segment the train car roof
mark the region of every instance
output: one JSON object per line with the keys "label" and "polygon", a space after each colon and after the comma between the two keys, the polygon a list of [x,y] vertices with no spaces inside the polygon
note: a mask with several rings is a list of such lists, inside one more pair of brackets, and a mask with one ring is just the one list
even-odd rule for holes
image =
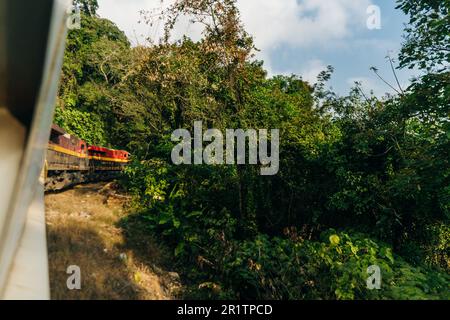
{"label": "train car roof", "polygon": [[51,129],[61,134],[62,135],[67,134],[67,132],[63,129],[57,125],[56,124],[52,124]]}
{"label": "train car roof", "polygon": [[113,151],[124,152],[129,153],[128,151],[124,150],[119,150],[106,148],[98,146],[92,146],[92,145],[88,147],[88,150],[90,150],[102,152]]}

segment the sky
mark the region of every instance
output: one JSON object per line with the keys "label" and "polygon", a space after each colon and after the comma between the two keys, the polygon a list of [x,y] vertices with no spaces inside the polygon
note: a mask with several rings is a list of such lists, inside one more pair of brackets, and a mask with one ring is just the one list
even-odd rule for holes
{"label": "sky", "polygon": [[[369,68],[373,66],[379,69],[379,73],[389,82],[394,84],[395,80],[389,64],[385,57],[389,54],[395,59],[401,47],[403,31],[407,18],[401,11],[395,9],[395,0],[236,0],[241,14],[241,19],[247,31],[254,37],[256,46],[260,51],[256,53],[256,58],[264,61],[264,66],[270,75],[282,74],[287,75],[296,74],[311,83],[315,83],[318,74],[330,64],[335,70],[329,85],[340,95],[347,94],[356,81],[361,82],[366,95],[372,91],[377,96],[394,92],[378,78]],[[161,0],[98,0],[99,6],[98,14],[113,21],[126,33],[132,44],[145,44],[147,36],[157,42],[162,30],[162,25],[149,26],[141,22],[140,11],[161,8]],[[189,24],[189,18],[184,18],[175,28],[176,38],[185,34],[198,41],[201,35],[201,27]],[[398,70],[397,74],[402,86],[406,87],[411,79],[418,72],[411,70]],[[379,28],[368,28],[368,21],[374,27],[379,20]],[[379,19],[376,11],[373,6],[379,8]]]}

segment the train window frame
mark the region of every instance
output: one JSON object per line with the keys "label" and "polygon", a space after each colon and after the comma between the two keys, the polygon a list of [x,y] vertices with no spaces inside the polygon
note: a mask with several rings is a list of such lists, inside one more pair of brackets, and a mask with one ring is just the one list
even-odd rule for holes
{"label": "train window frame", "polygon": [[59,144],[60,142],[60,134],[59,134],[56,132],[52,130],[50,136],[50,140],[49,138],[50,142],[51,142],[55,144]]}

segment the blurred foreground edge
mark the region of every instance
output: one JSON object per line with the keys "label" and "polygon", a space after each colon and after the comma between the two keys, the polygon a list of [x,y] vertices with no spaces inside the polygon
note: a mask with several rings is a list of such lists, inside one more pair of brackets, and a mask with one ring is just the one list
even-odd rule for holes
{"label": "blurred foreground edge", "polygon": [[0,299],[50,299],[43,191],[42,181],[39,180],[43,167],[45,152],[50,131],[59,81],[67,29],[67,11],[71,0],[0,0],[0,149],[2,154],[0,164]]}

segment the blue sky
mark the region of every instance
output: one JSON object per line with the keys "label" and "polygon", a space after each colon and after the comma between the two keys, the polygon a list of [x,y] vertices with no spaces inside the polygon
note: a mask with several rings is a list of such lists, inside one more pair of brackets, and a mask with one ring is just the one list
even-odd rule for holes
{"label": "blue sky", "polygon": [[[387,91],[393,93],[391,89],[379,80],[374,73],[368,69],[372,66],[377,67],[381,75],[391,83],[395,81],[389,65],[385,57],[389,52],[395,59],[401,47],[404,24],[408,18],[400,11],[395,9],[394,1],[379,0],[372,2],[381,7],[381,30],[370,30],[363,26],[347,39],[343,39],[342,42],[321,48],[315,48],[311,51],[306,48],[291,48],[284,46],[279,49],[279,59],[274,59],[274,70],[302,70],[302,61],[295,57],[305,57],[306,61],[316,59],[327,65],[331,63],[335,68],[335,72],[331,82],[336,91],[342,94],[348,92],[349,86],[356,80],[361,81],[366,92],[374,90],[375,94],[380,95]],[[405,86],[409,83],[409,79],[417,73],[410,70],[399,70],[397,74],[401,84]]]}
{"label": "blue sky", "polygon": [[[401,46],[404,23],[408,20],[401,11],[395,9],[395,0],[238,0],[238,6],[241,11],[243,23],[248,31],[254,36],[256,45],[262,52],[257,53],[257,58],[265,60],[265,66],[271,75],[278,74],[298,74],[310,82],[314,82],[318,73],[328,65],[332,65],[336,69],[330,84],[341,95],[347,94],[354,81],[362,82],[364,90],[368,95],[371,89],[379,97],[386,92],[393,93],[391,89],[378,79],[369,69],[372,65],[379,69],[379,73],[391,83],[395,81],[385,56],[390,52],[395,58]],[[100,9],[99,14],[114,21],[127,35],[134,44],[145,43],[146,36],[156,40],[161,33],[161,26],[150,27],[137,23],[140,19],[139,11],[161,7],[160,0],[99,0]],[[176,27],[175,34],[179,36],[186,34],[197,40],[202,32],[200,26],[191,26],[186,16]],[[366,22],[370,15],[366,9],[371,5],[379,6],[381,15],[381,29],[368,30]],[[409,70],[399,70],[398,74],[401,84],[406,87],[410,79],[415,73]]]}

